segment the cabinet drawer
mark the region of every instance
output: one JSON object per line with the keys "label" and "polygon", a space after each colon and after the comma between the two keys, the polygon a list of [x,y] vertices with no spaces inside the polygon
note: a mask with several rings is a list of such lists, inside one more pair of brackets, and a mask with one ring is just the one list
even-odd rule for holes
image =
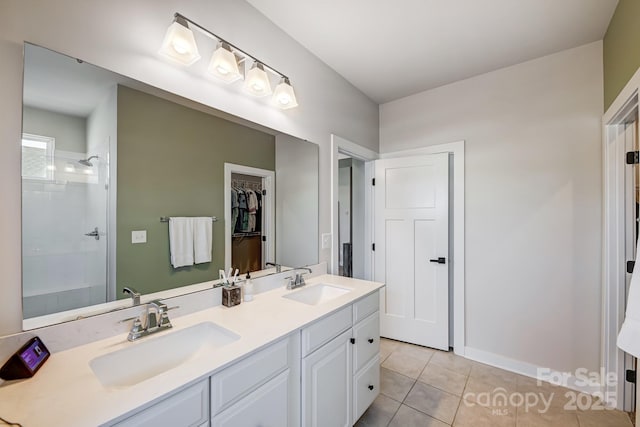
{"label": "cabinet drawer", "polygon": [[355,425],[356,422],[373,402],[379,393],[380,387],[380,371],[379,356],[377,356],[369,362],[363,370],[354,377],[353,394],[353,422]]}
{"label": "cabinet drawer", "polygon": [[233,405],[219,414],[213,417],[212,422],[212,427],[264,426],[283,427],[289,425],[288,419],[290,398],[288,390],[288,382],[289,370],[286,370]]}
{"label": "cabinet drawer", "polygon": [[357,323],[364,319],[371,314],[379,310],[380,304],[379,295],[379,291],[377,291],[372,294],[361,299],[353,304],[353,324]]}
{"label": "cabinet drawer", "polygon": [[353,355],[353,360],[354,372],[358,372],[370,359],[379,353],[380,327],[379,312],[376,312],[353,327],[353,335],[355,339],[355,343]]}
{"label": "cabinet drawer", "polygon": [[335,313],[328,316],[316,322],[302,330],[302,355],[303,357],[311,353],[352,326],[352,306],[348,306]]}
{"label": "cabinet drawer", "polygon": [[209,378],[185,389],[122,421],[114,425],[114,427],[198,427],[204,424],[208,423],[209,415]]}
{"label": "cabinet drawer", "polygon": [[211,377],[211,414],[217,414],[253,390],[289,367],[290,363],[290,339],[286,338],[227,368]]}

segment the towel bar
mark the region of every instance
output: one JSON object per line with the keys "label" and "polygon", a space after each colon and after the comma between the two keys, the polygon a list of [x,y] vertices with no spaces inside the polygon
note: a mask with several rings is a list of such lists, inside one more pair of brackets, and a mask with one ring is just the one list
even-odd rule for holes
{"label": "towel bar", "polygon": [[[169,218],[171,217],[160,217],[160,222],[169,222]],[[215,222],[217,221],[217,217],[213,216],[212,217],[212,221]]]}

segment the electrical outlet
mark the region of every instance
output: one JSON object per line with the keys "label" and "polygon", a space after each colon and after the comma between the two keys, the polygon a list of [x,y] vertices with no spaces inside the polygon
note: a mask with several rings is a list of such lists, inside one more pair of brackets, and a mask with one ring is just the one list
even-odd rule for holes
{"label": "electrical outlet", "polygon": [[330,233],[326,233],[322,234],[322,249],[329,249],[331,246],[331,242],[332,234]]}
{"label": "electrical outlet", "polygon": [[136,231],[132,231],[131,234],[131,242],[132,244],[145,243],[147,242],[147,234],[146,230],[138,230]]}

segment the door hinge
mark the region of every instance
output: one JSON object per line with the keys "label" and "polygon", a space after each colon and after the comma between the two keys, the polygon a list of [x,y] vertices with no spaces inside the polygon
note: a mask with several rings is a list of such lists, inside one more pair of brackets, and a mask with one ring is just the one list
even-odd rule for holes
{"label": "door hinge", "polygon": [[626,164],[631,165],[640,163],[640,152],[638,151],[631,151],[626,153]]}
{"label": "door hinge", "polygon": [[626,265],[626,269],[627,273],[633,273],[635,265],[635,261],[627,261]]}
{"label": "door hinge", "polygon": [[625,377],[626,381],[635,384],[636,382],[636,371],[634,370],[626,370],[626,374]]}
{"label": "door hinge", "polygon": [[375,186],[375,178],[372,178],[372,186]]}
{"label": "door hinge", "polygon": [[351,344],[355,344],[356,341],[355,338],[350,338],[350,340]]}
{"label": "door hinge", "polygon": [[266,242],[267,240],[267,238],[264,234],[262,237],[262,242]]}
{"label": "door hinge", "polygon": [[375,251],[375,243],[372,243],[372,251]]}

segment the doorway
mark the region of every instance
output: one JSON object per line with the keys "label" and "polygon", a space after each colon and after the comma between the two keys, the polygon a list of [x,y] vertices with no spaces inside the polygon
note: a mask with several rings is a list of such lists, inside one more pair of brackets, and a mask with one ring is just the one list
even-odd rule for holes
{"label": "doorway", "polygon": [[375,208],[373,195],[374,161],[380,158],[387,159],[399,157],[411,157],[442,153],[449,153],[449,220],[450,228],[448,257],[450,261],[447,266],[451,283],[449,332],[449,345],[457,355],[465,356],[465,282],[464,215],[465,209],[464,194],[465,190],[464,181],[465,141],[460,141],[424,147],[416,149],[379,154],[338,136],[332,134],[332,245],[330,271],[334,274],[338,274],[339,246],[338,234],[339,212],[338,206],[339,196],[339,163],[341,154],[364,161],[365,176],[364,253],[364,279],[374,280],[375,263],[374,258],[374,215],[378,213]]}
{"label": "doorway", "polygon": [[605,285],[603,323],[603,364],[607,373],[615,373],[616,381],[607,381],[603,386],[608,402],[620,409],[630,412],[636,410],[636,384],[626,381],[626,371],[636,371],[636,359],[631,355],[619,349],[616,344],[618,334],[624,318],[631,276],[634,271],[638,273],[640,267],[634,265],[638,238],[638,220],[640,212],[640,167],[636,160],[639,147],[638,138],[638,95],[636,91],[620,105],[618,98],[604,116],[604,201],[605,213],[604,236],[604,275]]}
{"label": "doorway", "polygon": [[238,269],[241,274],[266,268],[265,263],[273,259],[275,244],[273,234],[275,217],[274,213],[273,186],[275,175],[274,171],[267,170],[229,163],[225,163],[224,195],[225,205],[225,272],[231,268]]}
{"label": "doorway", "polygon": [[338,246],[339,250],[338,267],[339,275],[363,279],[365,275],[364,271],[365,249],[364,244],[365,222],[365,164],[362,160],[340,153],[338,187]]}

